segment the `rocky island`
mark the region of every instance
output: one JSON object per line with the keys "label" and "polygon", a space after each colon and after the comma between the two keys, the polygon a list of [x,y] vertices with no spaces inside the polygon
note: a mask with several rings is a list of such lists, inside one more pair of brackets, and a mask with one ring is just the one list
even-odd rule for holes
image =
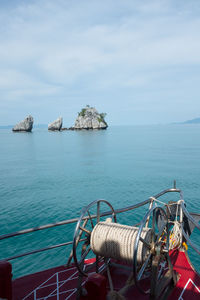
{"label": "rocky island", "polygon": [[82,109],[80,113],[79,113],[74,125],[75,126],[70,129],[80,130],[83,129],[106,129],[108,126],[105,120],[106,113],[98,113],[98,112],[94,107],[90,107],[88,104],[86,107]]}
{"label": "rocky island", "polygon": [[53,122],[49,124],[48,125],[48,130],[51,131],[60,131],[62,129],[62,125],[63,121],[62,117],[59,117],[58,119]]}
{"label": "rocky island", "polygon": [[22,121],[15,125],[12,129],[12,131],[17,132],[31,132],[33,125],[33,117],[30,115],[27,117]]}

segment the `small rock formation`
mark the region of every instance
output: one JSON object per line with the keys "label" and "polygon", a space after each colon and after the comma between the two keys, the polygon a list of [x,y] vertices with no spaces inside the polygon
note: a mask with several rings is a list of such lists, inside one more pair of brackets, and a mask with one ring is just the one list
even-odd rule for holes
{"label": "small rock formation", "polygon": [[105,113],[101,113],[99,114],[97,110],[93,107],[90,107],[88,104],[86,107],[82,109],[82,110],[79,114],[75,122],[74,129],[106,129],[108,126],[104,119],[106,115]]}
{"label": "small rock formation", "polygon": [[48,130],[53,131],[60,131],[62,127],[62,123],[63,121],[62,117],[59,117],[58,119],[48,125]]}
{"label": "small rock formation", "polygon": [[14,132],[21,132],[19,131],[26,132],[31,132],[33,125],[33,121],[34,121],[32,116],[30,115],[27,117],[22,121],[15,125],[12,129]]}

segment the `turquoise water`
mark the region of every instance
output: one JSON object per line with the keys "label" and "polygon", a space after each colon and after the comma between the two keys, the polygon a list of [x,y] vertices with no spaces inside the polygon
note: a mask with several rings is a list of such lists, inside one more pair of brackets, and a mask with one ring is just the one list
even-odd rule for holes
{"label": "turquoise water", "polygon": [[[49,132],[43,129],[36,129],[31,133],[13,133],[9,130],[0,130],[0,228],[1,234],[9,233],[15,231],[79,216],[81,208],[92,201],[99,198],[107,199],[116,208],[133,204],[146,199],[150,196],[166,188],[172,187],[173,179],[177,179],[177,186],[183,190],[188,209],[192,211],[200,211],[200,125],[156,125],[154,126],[111,127],[104,131],[77,131]],[[12,238],[0,243],[2,258],[8,257],[17,253],[47,246],[53,243],[65,242],[72,238],[74,225],[68,229],[64,226],[20,237]],[[49,267],[65,263],[70,249],[65,247],[13,261],[14,277]],[[198,260],[195,254],[194,263],[198,266]],[[127,222],[131,222],[132,217],[129,213]]]}

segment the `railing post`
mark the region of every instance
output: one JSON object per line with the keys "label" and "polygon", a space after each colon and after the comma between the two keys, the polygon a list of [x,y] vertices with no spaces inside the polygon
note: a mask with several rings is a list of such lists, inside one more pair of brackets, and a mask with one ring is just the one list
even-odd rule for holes
{"label": "railing post", "polygon": [[179,199],[178,204],[180,208],[180,222],[182,225],[183,221],[183,212],[181,204],[183,201],[184,200],[180,200]]}
{"label": "railing post", "polygon": [[[150,201],[149,210],[151,210],[155,199],[154,197],[150,197]],[[146,221],[145,228],[148,228],[150,217],[150,215],[149,215]]]}
{"label": "railing post", "polygon": [[176,189],[176,180],[174,180],[174,189]]}
{"label": "railing post", "polygon": [[180,220],[179,220],[181,227],[181,232],[182,230],[181,235],[181,244],[182,246],[183,238],[183,211],[182,206],[183,200],[182,199],[178,201],[178,204],[180,208]]}

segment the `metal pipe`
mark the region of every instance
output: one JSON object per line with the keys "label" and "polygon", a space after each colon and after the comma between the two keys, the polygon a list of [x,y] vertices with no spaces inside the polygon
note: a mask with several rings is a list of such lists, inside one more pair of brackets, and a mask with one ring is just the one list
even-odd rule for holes
{"label": "metal pipe", "polygon": [[[73,242],[74,241],[69,241],[71,242],[68,242],[60,244],[54,245],[39,249],[28,252],[14,256],[3,259],[4,260],[8,261],[11,260],[22,257],[29,255],[34,254],[48,250],[49,250],[60,247],[72,244]],[[82,239],[79,241],[84,241],[87,239]]]}
{"label": "metal pipe", "polygon": [[[0,236],[0,240],[25,234],[37,231],[54,227],[63,225],[70,224],[78,222],[79,218],[80,217],[76,218],[75,218],[58,222],[56,223],[52,223],[35,227],[28,229],[26,229],[12,233],[3,235]],[[150,202],[152,197],[154,198],[158,198],[167,193],[172,192],[176,192],[180,193],[182,199],[182,192],[180,189],[176,189],[172,188],[173,189],[167,189],[163,191],[158,194],[153,196],[146,200],[137,204],[133,205],[120,209],[115,210],[115,214],[117,214],[132,210],[133,210],[149,203]],[[102,213],[101,216],[106,216],[111,214],[110,210],[109,212]],[[97,215],[91,215],[92,220],[93,219],[97,217]],[[83,220],[88,219],[88,217],[84,217]]]}
{"label": "metal pipe", "polygon": [[[2,235],[0,236],[0,240],[25,234],[33,232],[50,228],[63,225],[70,224],[78,222],[79,218],[80,217],[72,219],[62,221],[60,222],[48,224],[36,227],[23,230],[15,232],[8,234]],[[149,199],[145,201],[135,205],[127,207],[123,209],[119,209],[115,210],[115,212],[116,214],[128,211],[133,210],[148,203],[149,203]],[[102,213],[101,216],[106,216],[111,214],[111,211],[107,211],[109,212]],[[93,219],[97,217],[96,213],[95,215],[90,215],[90,218]],[[83,217],[82,221],[83,220],[89,219],[89,217]]]}
{"label": "metal pipe", "polygon": [[62,225],[70,224],[76,222],[77,222],[78,218],[73,218],[75,219],[71,219],[62,221],[55,223],[48,224],[40,226],[27,229],[18,231],[13,233],[2,235],[0,236],[0,240],[1,240],[12,237],[22,235],[28,233],[29,233],[37,231],[54,227]]}

